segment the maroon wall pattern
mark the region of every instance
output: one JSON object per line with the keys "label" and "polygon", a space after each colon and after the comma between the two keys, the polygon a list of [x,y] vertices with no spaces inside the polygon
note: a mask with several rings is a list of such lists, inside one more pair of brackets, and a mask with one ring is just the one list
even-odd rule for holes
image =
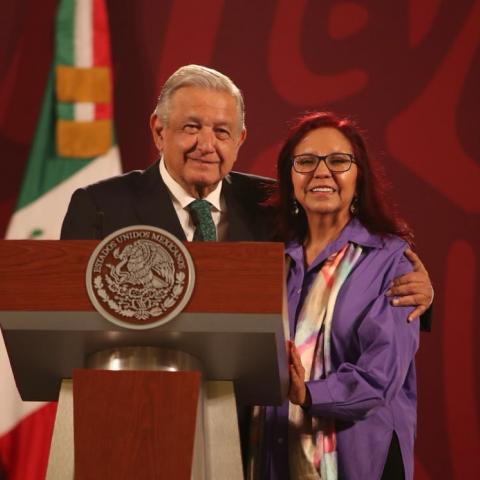
{"label": "maroon wall pattern", "polygon": [[[321,0],[205,1],[109,0],[115,83],[115,116],[124,169],[143,168],[156,158],[146,124],[162,82],[178,67],[189,62],[209,65],[231,76],[241,87],[246,97],[248,136],[236,166],[241,170],[274,176],[274,158],[290,118],[307,109],[329,109],[353,115],[367,131],[373,149],[393,183],[395,197],[416,232],[417,247],[433,279],[436,290],[433,333],[422,335],[418,360],[419,410],[416,464],[416,478],[480,478],[480,373],[479,281],[478,266],[480,187],[479,83],[480,77],[480,0],[406,0],[394,2]],[[18,192],[52,56],[52,36],[56,0],[2,0],[0,22],[0,231],[4,232]]]}

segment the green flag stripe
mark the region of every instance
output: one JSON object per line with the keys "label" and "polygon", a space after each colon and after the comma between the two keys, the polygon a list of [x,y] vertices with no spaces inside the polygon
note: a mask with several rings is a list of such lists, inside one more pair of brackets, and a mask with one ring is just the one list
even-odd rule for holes
{"label": "green flag stripe", "polygon": [[57,102],[56,106],[57,108],[57,118],[59,118],[65,120],[74,120],[74,104],[69,102]]}
{"label": "green flag stripe", "polygon": [[55,46],[55,59],[54,63],[57,65],[74,65],[74,26],[75,4],[75,0],[61,0],[58,9],[56,21]]}

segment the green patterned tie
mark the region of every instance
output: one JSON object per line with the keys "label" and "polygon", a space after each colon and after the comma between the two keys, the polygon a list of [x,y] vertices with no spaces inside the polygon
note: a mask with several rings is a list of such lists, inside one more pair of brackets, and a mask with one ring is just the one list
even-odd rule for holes
{"label": "green patterned tie", "polygon": [[190,212],[195,226],[195,230],[193,238],[194,241],[216,241],[216,228],[211,215],[211,205],[208,201],[201,199],[197,199],[189,204],[188,208]]}

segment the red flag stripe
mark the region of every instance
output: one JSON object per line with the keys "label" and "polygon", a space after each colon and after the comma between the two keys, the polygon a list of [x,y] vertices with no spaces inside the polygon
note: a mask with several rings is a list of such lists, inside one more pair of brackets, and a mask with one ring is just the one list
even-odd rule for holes
{"label": "red flag stripe", "polygon": [[[108,20],[104,0],[93,0],[92,5],[93,26],[92,30],[93,38],[93,66],[106,66],[111,67],[111,61],[110,40]],[[95,120],[112,118],[112,104],[95,104]],[[112,82],[112,75],[110,71],[110,82]]]}
{"label": "red flag stripe", "polygon": [[11,430],[0,437],[0,478],[2,474],[9,480],[44,480],[47,467],[57,403],[52,402],[45,405],[24,418]]}

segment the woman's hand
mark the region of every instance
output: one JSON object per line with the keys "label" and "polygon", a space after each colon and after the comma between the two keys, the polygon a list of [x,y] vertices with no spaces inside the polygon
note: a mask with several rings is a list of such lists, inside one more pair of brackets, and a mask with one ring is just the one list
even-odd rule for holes
{"label": "woman's hand", "polygon": [[303,366],[298,352],[294,343],[288,340],[287,345],[289,356],[289,364],[290,382],[288,398],[294,404],[302,406],[307,406],[307,389],[305,383],[305,370]]}

